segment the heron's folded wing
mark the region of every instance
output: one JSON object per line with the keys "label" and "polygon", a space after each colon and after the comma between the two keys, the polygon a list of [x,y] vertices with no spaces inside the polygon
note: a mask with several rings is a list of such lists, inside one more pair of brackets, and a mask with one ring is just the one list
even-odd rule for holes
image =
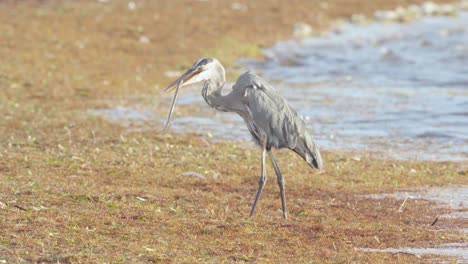
{"label": "heron's folded wing", "polygon": [[304,133],[305,125],[300,115],[290,107],[284,98],[269,84],[258,76],[251,74],[249,85],[245,87],[244,96],[244,104],[248,107],[255,125],[266,133],[270,142],[278,148],[287,147],[291,149],[295,149],[300,136]]}

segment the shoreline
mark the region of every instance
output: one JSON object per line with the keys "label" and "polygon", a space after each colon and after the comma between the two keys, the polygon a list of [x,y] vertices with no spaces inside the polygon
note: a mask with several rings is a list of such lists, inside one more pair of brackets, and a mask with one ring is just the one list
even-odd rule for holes
{"label": "shoreline", "polygon": [[[442,14],[433,7],[436,4],[430,4],[426,3],[419,8],[419,13],[413,10],[418,6],[411,5],[405,8],[400,6],[395,10],[384,11],[380,10],[373,15],[377,20],[371,20],[367,18],[352,22],[350,18],[349,25],[343,25],[357,27],[366,26],[372,23],[377,23],[382,25],[393,24],[405,24],[433,17],[455,17],[460,14],[464,14],[465,10],[461,8],[462,4],[461,3],[450,6],[444,5],[440,5],[441,10],[452,10],[448,13]],[[400,161],[405,160],[427,162],[454,162],[466,167],[468,160],[463,156],[464,152],[453,153],[454,158],[437,158],[437,155],[427,156],[420,159],[419,154],[402,153],[404,155],[398,155],[398,151],[389,152],[382,149],[376,150],[370,149],[348,148],[331,148],[329,147],[324,149],[341,153],[346,153],[350,155],[356,155],[365,156],[369,158],[381,160]],[[214,139],[214,142],[228,141],[236,144],[247,145],[248,140],[232,140],[232,138],[221,137]],[[310,35],[307,37],[321,37],[329,32],[333,32],[340,29],[335,26],[314,35]],[[213,135],[208,131],[206,135],[198,131],[193,133],[194,134],[205,139],[210,140]],[[185,105],[181,107],[188,107],[190,110],[184,110],[182,117],[187,118],[187,114],[193,108],[195,109],[199,106],[189,106]],[[412,18],[404,18],[404,16],[397,16],[393,13],[409,14]],[[297,38],[284,41],[285,42],[299,42],[303,38]],[[173,71],[171,73],[174,77],[180,75],[183,71],[179,72]],[[235,71],[233,66],[232,71],[240,74],[240,71]],[[255,60],[245,58],[246,62]],[[425,9],[430,9],[432,13],[428,13]],[[387,141],[380,144],[389,144]],[[268,54],[262,53],[267,58]],[[195,97],[199,95],[195,91]],[[460,6],[459,10],[454,7]],[[275,45],[282,43],[278,41]],[[380,139],[373,139],[377,142]],[[195,89],[189,93],[194,93]],[[239,64],[235,67],[239,68]],[[189,100],[193,100],[193,96]],[[111,111],[114,109],[106,109]],[[181,132],[180,127],[178,132]],[[171,94],[168,98],[172,97]],[[335,24],[339,24],[337,21]],[[200,118],[206,118],[205,116]],[[401,143],[402,140],[397,143]]]}

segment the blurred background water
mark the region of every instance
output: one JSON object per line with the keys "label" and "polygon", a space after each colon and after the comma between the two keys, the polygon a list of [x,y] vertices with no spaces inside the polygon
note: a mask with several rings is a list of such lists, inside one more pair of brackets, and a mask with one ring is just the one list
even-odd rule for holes
{"label": "blurred background water", "polygon": [[[468,13],[464,12],[455,17],[428,17],[409,24],[391,24],[375,23],[368,25],[346,25],[323,36],[281,42],[264,51],[268,59],[261,62],[242,59],[241,63],[272,83],[275,87],[304,118],[310,130],[322,148],[331,149],[376,151],[386,157],[398,159],[447,160],[468,160]],[[183,131],[192,131],[207,134],[211,137],[241,140],[248,140],[250,136],[241,118],[234,114],[218,113],[205,106],[198,88],[183,94],[178,104],[200,104],[201,114],[196,117],[176,117],[173,121],[173,128]]]}

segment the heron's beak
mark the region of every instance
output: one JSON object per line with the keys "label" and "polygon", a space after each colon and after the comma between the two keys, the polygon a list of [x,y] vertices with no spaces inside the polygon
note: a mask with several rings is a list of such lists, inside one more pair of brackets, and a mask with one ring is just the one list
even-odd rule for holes
{"label": "heron's beak", "polygon": [[191,68],[187,71],[172,83],[163,91],[168,92],[169,92],[175,89],[175,93],[169,110],[166,122],[163,128],[163,131],[165,131],[169,125],[171,118],[173,112],[175,107],[176,101],[177,100],[179,87],[201,72],[202,71],[198,68]]}
{"label": "heron's beak", "polygon": [[184,83],[185,83],[195,76],[201,72],[201,70],[197,68],[191,68],[182,75],[168,86],[168,87],[164,89],[164,92],[170,92],[177,88],[178,86],[183,84]]}

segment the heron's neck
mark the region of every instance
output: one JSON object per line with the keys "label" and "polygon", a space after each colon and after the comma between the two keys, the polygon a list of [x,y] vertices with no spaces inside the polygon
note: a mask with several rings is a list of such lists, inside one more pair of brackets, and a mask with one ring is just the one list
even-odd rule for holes
{"label": "heron's neck", "polygon": [[226,108],[225,96],[223,96],[221,91],[224,86],[225,80],[225,78],[219,78],[221,79],[215,80],[211,79],[206,81],[202,90],[202,95],[208,105],[220,111],[228,111],[230,110]]}
{"label": "heron's neck", "polygon": [[222,90],[226,81],[225,72],[224,68],[219,64],[218,67],[210,77],[205,83],[202,90],[202,95],[208,105],[220,111],[229,112],[234,112],[241,113],[244,108],[241,103],[237,95],[232,92],[222,95]]}

